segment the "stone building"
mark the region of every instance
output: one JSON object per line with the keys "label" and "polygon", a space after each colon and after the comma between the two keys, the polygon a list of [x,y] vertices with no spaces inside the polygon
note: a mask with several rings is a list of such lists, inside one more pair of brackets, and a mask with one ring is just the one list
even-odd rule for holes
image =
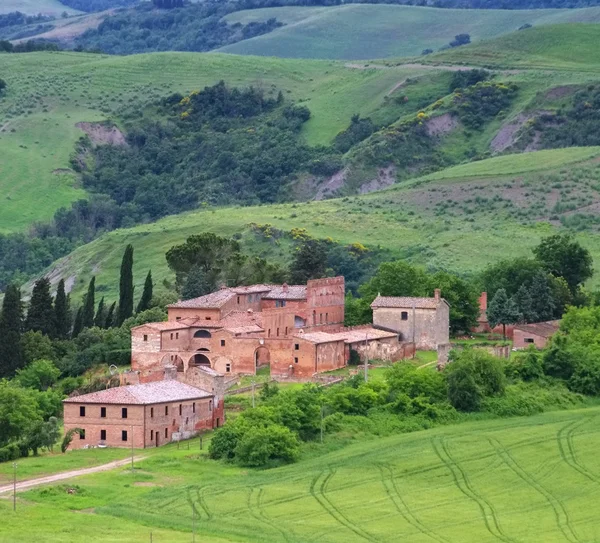
{"label": "stone building", "polygon": [[223,419],[215,418],[214,395],[210,392],[170,379],[157,382],[117,387],[74,397],[64,400],[64,431],[79,427],[83,431],[80,436],[75,435],[70,447],[74,450],[88,446],[127,447],[143,448],[159,446],[174,440],[191,437],[201,430],[220,426]]}
{"label": "stone building", "polygon": [[378,296],[371,305],[373,312],[373,323],[375,327],[399,333],[399,341],[412,343],[420,350],[435,350],[440,345],[449,343],[449,305],[441,296],[440,289],[435,289],[434,297],[392,297]]}
{"label": "stone building", "polygon": [[536,323],[515,325],[513,332],[513,349],[523,349],[533,345],[539,349],[544,348],[549,338],[559,330],[560,321],[549,321]]}

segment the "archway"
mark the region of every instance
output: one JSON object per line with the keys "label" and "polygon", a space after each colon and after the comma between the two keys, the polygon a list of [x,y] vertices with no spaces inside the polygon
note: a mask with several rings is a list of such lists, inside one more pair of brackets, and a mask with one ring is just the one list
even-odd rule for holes
{"label": "archway", "polygon": [[294,318],[294,327],[297,328],[304,328],[306,325],[306,320],[301,317],[296,315]]}
{"label": "archway", "polygon": [[197,330],[194,334],[193,338],[210,338],[212,337],[211,333],[207,330]]}
{"label": "archway", "polygon": [[209,359],[206,355],[200,353],[196,353],[190,360],[189,363],[189,367],[206,366],[210,367],[211,363]]}
{"label": "archway", "polygon": [[270,352],[267,347],[261,346],[256,349],[254,357],[255,359],[255,365],[258,369],[258,367],[265,366],[270,364]]}
{"label": "archway", "polygon": [[177,368],[177,372],[184,372],[184,363],[183,359],[179,356],[175,354],[168,354],[163,357],[161,363],[163,367],[167,365],[173,365]]}

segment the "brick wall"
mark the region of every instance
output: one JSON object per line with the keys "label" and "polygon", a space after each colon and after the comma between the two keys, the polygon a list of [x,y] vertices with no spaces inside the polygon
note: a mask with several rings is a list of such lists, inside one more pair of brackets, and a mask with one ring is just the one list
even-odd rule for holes
{"label": "brick wall", "polygon": [[513,348],[518,349],[524,349],[532,345],[539,349],[543,349],[549,339],[541,336],[515,328],[513,331]]}

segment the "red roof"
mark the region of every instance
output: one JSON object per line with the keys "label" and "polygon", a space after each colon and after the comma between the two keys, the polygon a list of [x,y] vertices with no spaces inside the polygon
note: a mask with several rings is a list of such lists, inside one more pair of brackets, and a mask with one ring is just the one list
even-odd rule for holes
{"label": "red roof", "polygon": [[535,335],[546,338],[548,338],[559,330],[560,321],[556,320],[554,321],[550,321],[535,323],[516,325],[514,326],[514,330],[518,330]]}
{"label": "red roof", "polygon": [[398,297],[378,296],[371,305],[371,308],[395,308],[412,309],[413,307],[419,309],[436,309],[442,302],[447,303],[443,298],[425,297]]}

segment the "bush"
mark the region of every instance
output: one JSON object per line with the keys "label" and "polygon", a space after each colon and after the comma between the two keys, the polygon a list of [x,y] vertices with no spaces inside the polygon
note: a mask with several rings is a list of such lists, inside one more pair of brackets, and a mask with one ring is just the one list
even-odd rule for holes
{"label": "bush", "polygon": [[213,459],[233,460],[235,456],[235,450],[238,443],[239,433],[232,422],[216,430],[209,446],[209,457]]}
{"label": "bush", "polygon": [[290,462],[296,461],[299,455],[299,442],[297,437],[287,428],[280,425],[274,424],[266,427],[250,428],[240,439],[235,449],[235,455],[237,462],[244,466],[255,467],[263,467],[273,461]]}
{"label": "bush", "polygon": [[12,461],[16,460],[21,457],[20,448],[16,443],[11,443],[4,447],[0,448],[0,462],[5,462]]}
{"label": "bush", "polygon": [[532,346],[523,353],[514,354],[511,360],[505,367],[505,373],[507,377],[518,378],[527,381],[537,380],[543,377],[544,373],[543,368],[542,353]]}
{"label": "bush", "polygon": [[600,354],[595,349],[590,355],[578,361],[574,372],[568,382],[569,389],[575,392],[588,395],[600,395]]}

